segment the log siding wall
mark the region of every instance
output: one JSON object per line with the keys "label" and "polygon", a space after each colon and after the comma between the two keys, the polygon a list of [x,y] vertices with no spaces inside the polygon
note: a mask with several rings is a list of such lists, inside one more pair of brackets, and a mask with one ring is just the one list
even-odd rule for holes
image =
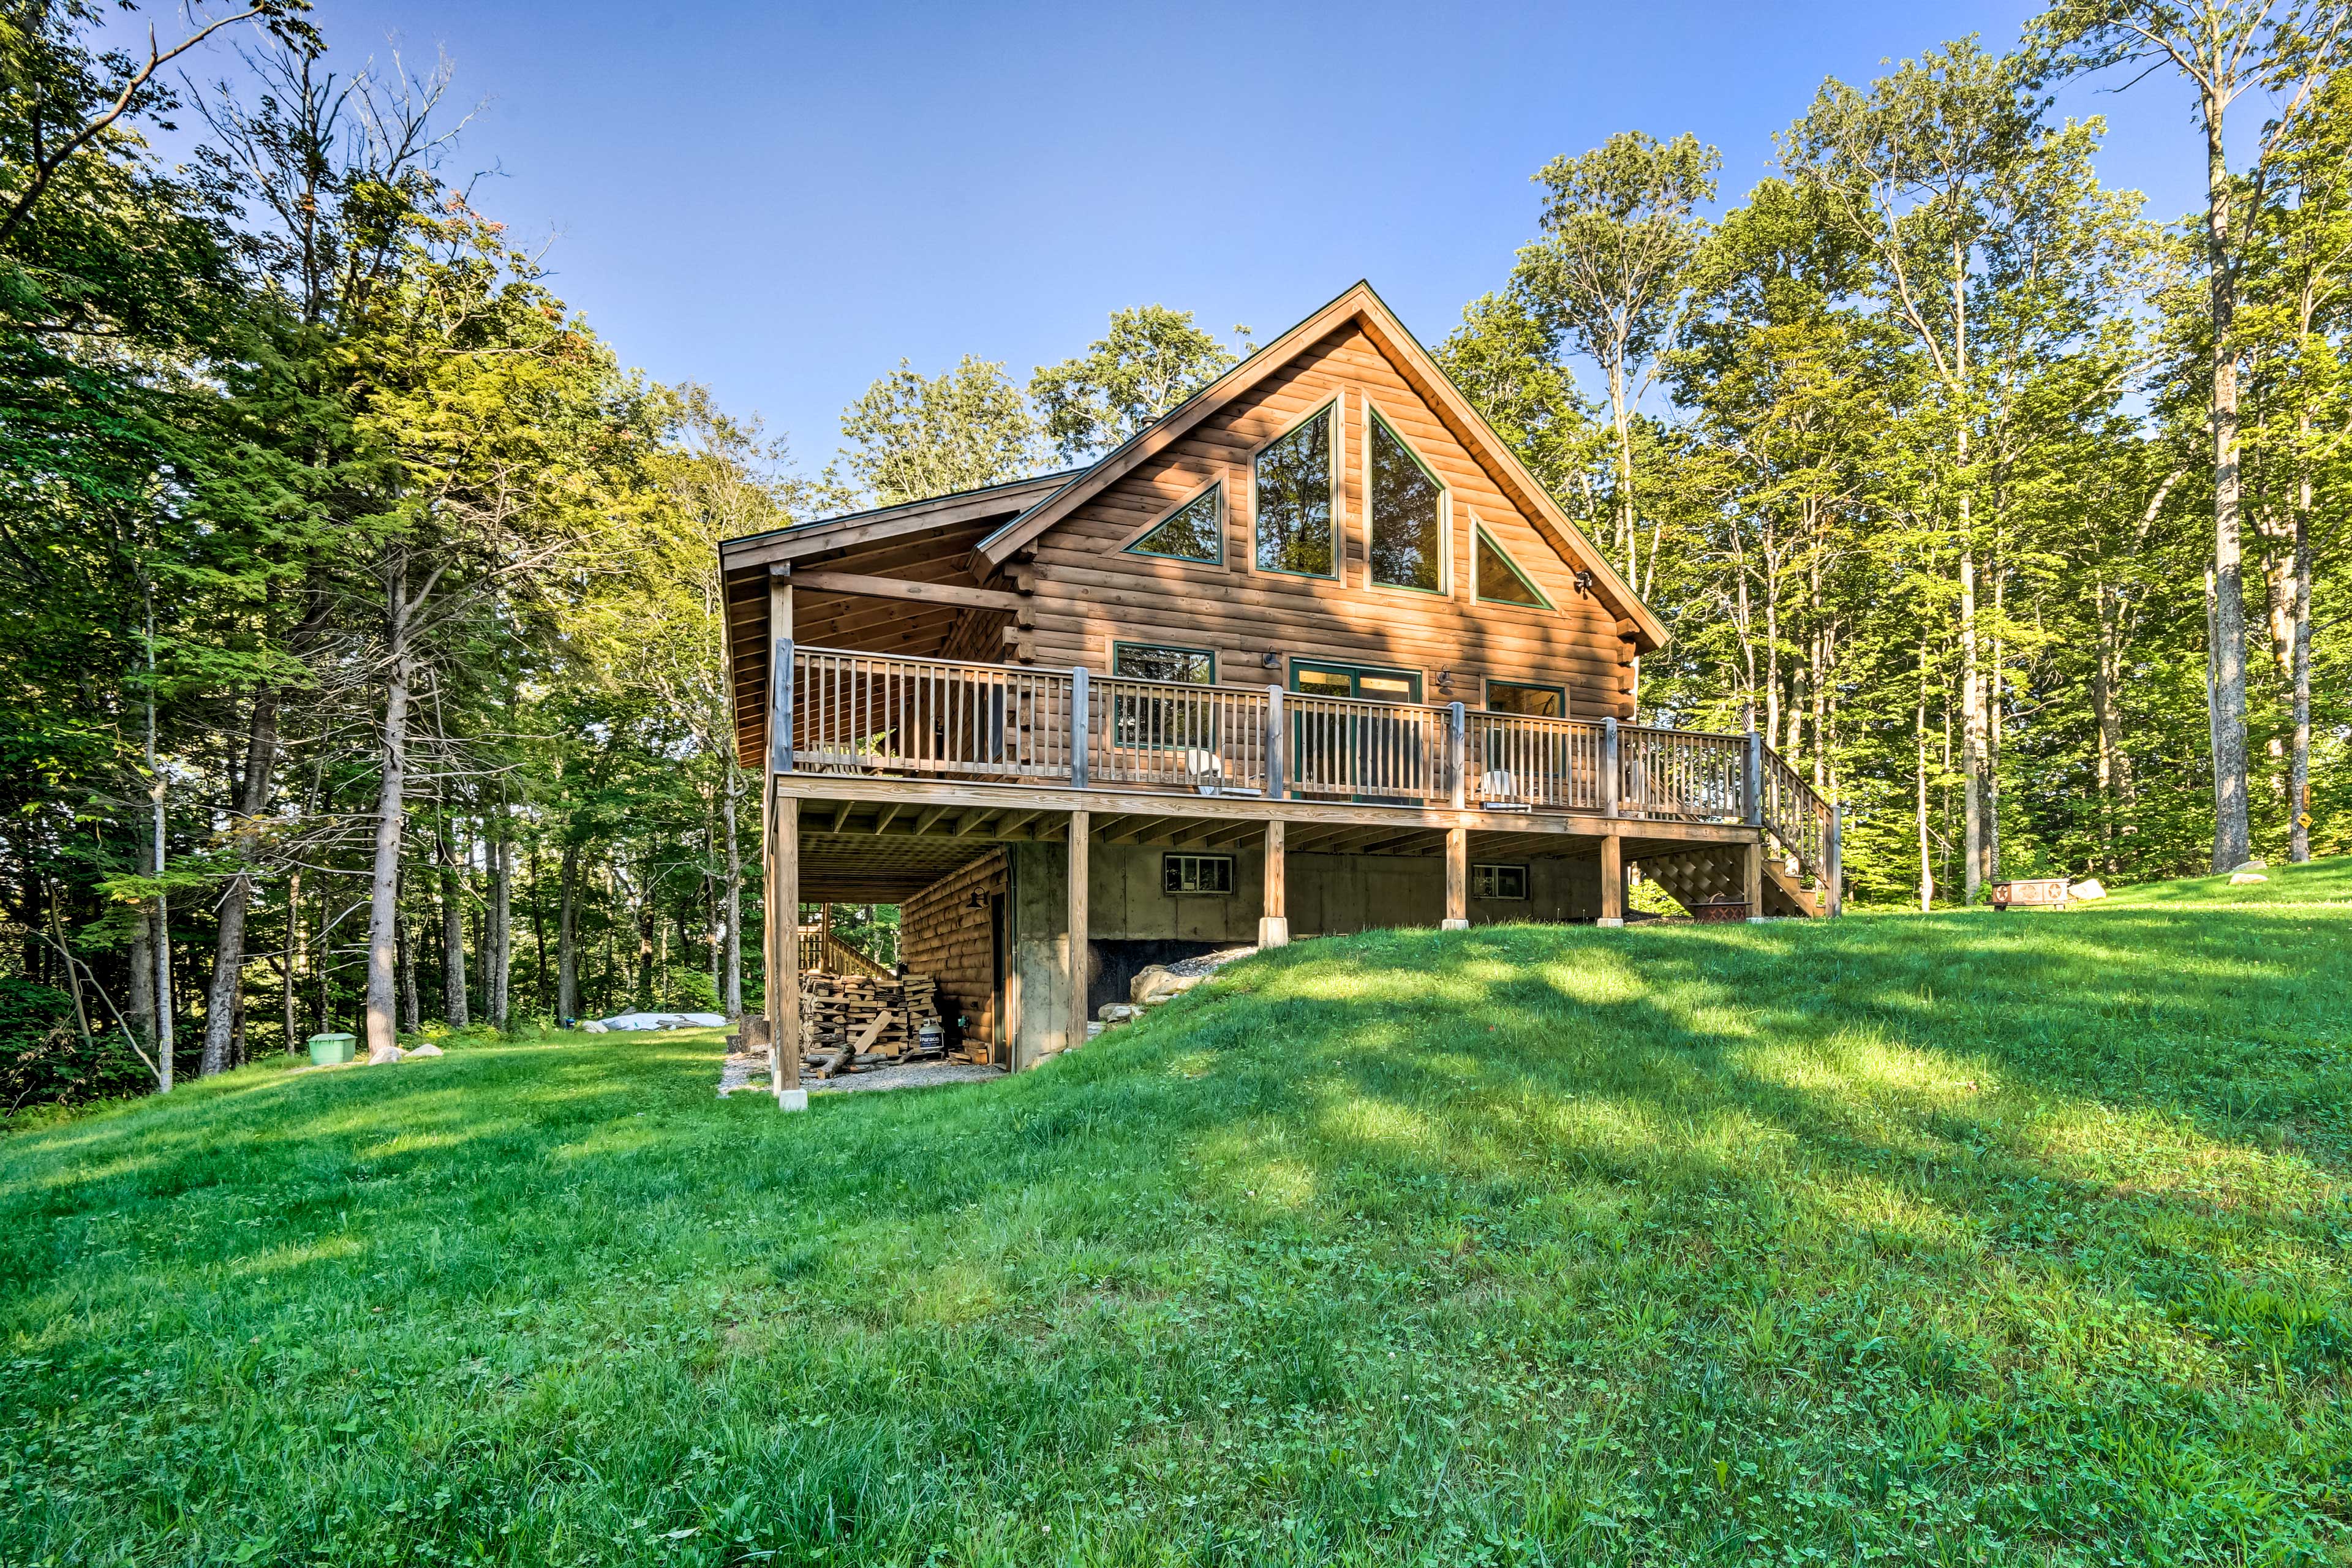
{"label": "log siding wall", "polygon": [[1000,849],[981,857],[904,901],[901,907],[900,952],[908,972],[931,976],[938,984],[941,1014],[951,1024],[960,1016],[971,1020],[961,1035],[964,1038],[999,1044],[994,1012],[994,955],[991,908],[970,908],[970,895],[977,890],[986,900],[1003,895],[1007,886],[1004,852]]}
{"label": "log siding wall", "polygon": [[[1418,670],[1426,700],[1483,705],[1486,679],[1566,687],[1574,717],[1633,716],[1627,692],[1631,647],[1612,613],[1573,584],[1576,567],[1558,555],[1480,462],[1360,328],[1351,323],[1323,339],[1234,405],[1216,412],[1157,457],[1107,489],[1035,542],[1034,613],[1023,652],[1039,663],[1109,669],[1113,642],[1170,643],[1214,650],[1222,684],[1287,684],[1290,660],[1302,658]],[[1255,569],[1253,460],[1257,450],[1335,395],[1339,400],[1340,459],[1334,503],[1343,565],[1339,582]],[[1375,586],[1369,580],[1365,449],[1370,405],[1449,489],[1450,594]],[[1223,482],[1225,563],[1200,563],[1123,552],[1145,524],[1212,481]],[[1557,607],[1552,611],[1475,599],[1475,528],[1482,525]]]}

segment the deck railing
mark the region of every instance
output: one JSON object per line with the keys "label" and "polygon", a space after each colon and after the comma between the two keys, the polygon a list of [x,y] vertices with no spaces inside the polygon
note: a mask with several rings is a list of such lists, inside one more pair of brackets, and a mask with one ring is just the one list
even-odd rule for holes
{"label": "deck railing", "polygon": [[1449,708],[1286,693],[1279,699],[1285,716],[1282,742],[1286,763],[1286,793],[1300,798],[1421,805],[1451,799],[1453,773],[1450,765]]}
{"label": "deck railing", "polygon": [[778,769],[1120,790],[1200,792],[1368,803],[1591,813],[1622,818],[1745,825],[1766,829],[1808,871],[1834,879],[1839,837],[1833,808],[1759,737],[1478,711],[1461,704],[1394,703],[1243,688],[1096,677],[1084,669],[1046,669],[800,647],[786,640],[775,700],[791,710],[792,749],[773,759]]}
{"label": "deck railing", "polygon": [[799,771],[924,775],[946,779],[1032,782],[1065,782],[1071,776],[1073,673],[1064,671],[794,647],[792,654],[793,764]]}

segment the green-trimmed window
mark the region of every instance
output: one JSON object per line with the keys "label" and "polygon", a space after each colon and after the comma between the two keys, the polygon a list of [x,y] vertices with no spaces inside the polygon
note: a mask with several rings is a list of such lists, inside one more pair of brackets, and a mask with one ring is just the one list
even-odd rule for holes
{"label": "green-trimmed window", "polygon": [[1368,409],[1367,433],[1370,527],[1369,552],[1371,582],[1380,585],[1443,593],[1445,586],[1445,488],[1376,411]]}
{"label": "green-trimmed window", "polygon": [[1223,561],[1222,484],[1214,484],[1184,504],[1126,549],[1129,552],[1201,563],[1218,563]]}
{"label": "green-trimmed window", "polygon": [[1568,716],[1567,694],[1563,688],[1556,686],[1491,680],[1486,683],[1486,708],[1489,711],[1534,717],[1564,718]]}
{"label": "green-trimmed window", "polygon": [[1113,675],[1122,678],[1206,685],[1215,682],[1214,657],[1212,651],[1171,646],[1121,643],[1114,645]]}
{"label": "green-trimmed window", "polygon": [[1549,609],[1554,605],[1482,526],[1476,530],[1475,562],[1476,598],[1489,602]]}
{"label": "green-trimmed window", "polygon": [[1262,450],[1255,458],[1254,507],[1255,535],[1255,563],[1259,570],[1328,577],[1336,575],[1333,495],[1333,441],[1336,405],[1328,405]]}

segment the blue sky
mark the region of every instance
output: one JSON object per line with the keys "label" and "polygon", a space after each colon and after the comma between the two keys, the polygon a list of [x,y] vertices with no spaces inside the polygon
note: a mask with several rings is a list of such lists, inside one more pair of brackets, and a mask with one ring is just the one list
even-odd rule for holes
{"label": "blue sky", "polygon": [[[1081,350],[1114,308],[1152,301],[1192,310],[1213,331],[1247,321],[1264,339],[1365,276],[1423,339],[1442,337],[1470,297],[1498,285],[1537,216],[1533,170],[1623,129],[1696,133],[1722,148],[1727,199],[1766,174],[1774,133],[1801,112],[1825,75],[1865,82],[1884,60],[1975,31],[1992,48],[2011,44],[2031,5],[1664,0],[1548,6],[803,5],[464,0],[319,0],[337,67],[446,50],[457,66],[457,98],[488,100],[449,172],[496,168],[478,201],[546,250],[558,289],[631,363],[663,380],[704,380],[730,409],[760,412],[812,468],[836,447],[840,409],[902,356],[932,372],[970,353],[1006,362],[1015,375]],[[2110,117],[2104,179],[2147,193],[2152,214],[2171,218],[2196,206],[2199,157],[2179,82],[2160,75],[2123,95],[2076,87],[2061,100],[2068,112]]]}

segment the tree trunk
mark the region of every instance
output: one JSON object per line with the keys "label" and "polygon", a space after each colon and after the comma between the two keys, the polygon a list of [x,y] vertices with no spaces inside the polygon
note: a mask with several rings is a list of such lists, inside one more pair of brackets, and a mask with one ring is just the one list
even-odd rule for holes
{"label": "tree trunk", "polygon": [[[156,1016],[154,977],[153,923],[151,911],[142,906],[136,913],[129,949],[128,1005],[129,1020],[137,1036],[142,1048],[152,1052],[155,1041]],[[139,853],[140,868],[143,873],[149,869],[148,847],[142,844]]]}
{"label": "tree trunk", "polygon": [[510,820],[501,797],[488,844],[491,880],[485,956],[485,1008],[490,1023],[501,1029],[508,1027],[510,1012],[511,926],[511,863]]}
{"label": "tree trunk", "polygon": [[1969,387],[1965,254],[1956,246],[1952,285],[1953,369],[1950,382],[1958,490],[1959,625],[1962,658],[1963,902],[1971,907],[1978,901],[1985,878],[1984,784],[1987,736],[1985,691],[1977,617],[1977,563],[1974,546]]}
{"label": "tree trunk", "polygon": [[2288,799],[2290,824],[2289,861],[2300,864],[2310,860],[2311,627],[2314,565],[2310,524],[2314,499],[2309,451],[2310,416],[2307,407],[2302,416],[2304,449],[2299,477],[2294,544],[2294,640],[2292,659],[2293,727]]}
{"label": "tree trunk", "polygon": [[1932,911],[1935,886],[1930,834],[1928,773],[1928,735],[1927,723],[1929,681],[1928,645],[1924,634],[1919,646],[1918,668],[1918,695],[1915,732],[1916,753],[1916,825],[1919,856],[1918,900],[1922,912]]}
{"label": "tree trunk", "polygon": [[2209,209],[2208,239],[2212,343],[2210,415],[2214,456],[2214,556],[2210,730],[2215,814],[2212,869],[2223,872],[2247,860],[2251,853],[2244,620],[2242,579],[2240,435],[2234,316],[2235,304],[2231,177],[2221,135],[2225,103],[2209,85],[2202,108],[2208,144]]}
{"label": "tree trunk", "polygon": [[408,921],[403,917],[398,926],[400,1005],[403,1031],[413,1035],[422,1033],[421,1002],[417,981],[415,942]]}
{"label": "tree trunk", "polygon": [[282,1022],[285,1037],[285,1048],[289,1055],[296,1054],[299,1032],[297,1002],[297,963],[306,949],[300,914],[301,872],[299,866],[289,873],[287,898],[285,945],[280,970]]}
{"label": "tree trunk", "polygon": [[655,993],[655,897],[656,877],[649,866],[642,874],[640,892],[635,915],[637,953],[635,991],[639,1005],[649,1010],[658,1005]]}
{"label": "tree trunk", "polygon": [[2118,620],[2114,591],[2101,577],[2093,585],[2096,624],[2095,658],[2090,687],[2096,737],[2096,777],[2100,798],[2100,837],[2104,853],[2100,869],[2112,877],[2117,870],[2119,762],[2122,747],[2116,689],[2120,665]]}
{"label": "tree trunk", "polygon": [[[199,1068],[200,1077],[216,1073],[228,1065],[244,962],[244,934],[254,882],[250,872],[241,868],[232,878],[221,900],[214,972],[208,992],[205,1036]],[[257,697],[250,721],[243,782],[237,805],[242,853],[251,853],[251,830],[270,797],[277,744],[277,700],[272,694]]]}
{"label": "tree trunk", "polygon": [[577,911],[579,873],[577,847],[567,841],[562,851],[559,889],[557,1021],[560,1026],[570,1027],[578,1022],[580,1008]]}
{"label": "tree trunk", "polygon": [[533,994],[540,1013],[543,1015],[548,1011],[549,1002],[547,989],[550,973],[547,958],[541,877],[539,868],[538,845],[534,838],[529,855],[530,880],[529,900],[536,958]]}
{"label": "tree trunk", "polygon": [[409,698],[415,673],[413,658],[405,644],[405,627],[398,623],[400,588],[395,585],[391,667],[386,682],[381,784],[377,808],[372,875],[364,1024],[369,1062],[375,1065],[399,1059],[395,1028],[398,887],[405,808],[405,770]]}
{"label": "tree trunk", "polygon": [[738,829],[738,804],[741,773],[731,757],[725,762],[727,778],[722,808],[725,851],[726,880],[723,902],[723,1013],[731,1023],[740,1019],[742,1013],[741,925],[742,918],[743,868]]}
{"label": "tree trunk", "polygon": [[461,884],[447,816],[436,813],[436,838],[442,922],[442,940],[444,965],[445,1019],[453,1030],[469,1026],[467,982]]}

